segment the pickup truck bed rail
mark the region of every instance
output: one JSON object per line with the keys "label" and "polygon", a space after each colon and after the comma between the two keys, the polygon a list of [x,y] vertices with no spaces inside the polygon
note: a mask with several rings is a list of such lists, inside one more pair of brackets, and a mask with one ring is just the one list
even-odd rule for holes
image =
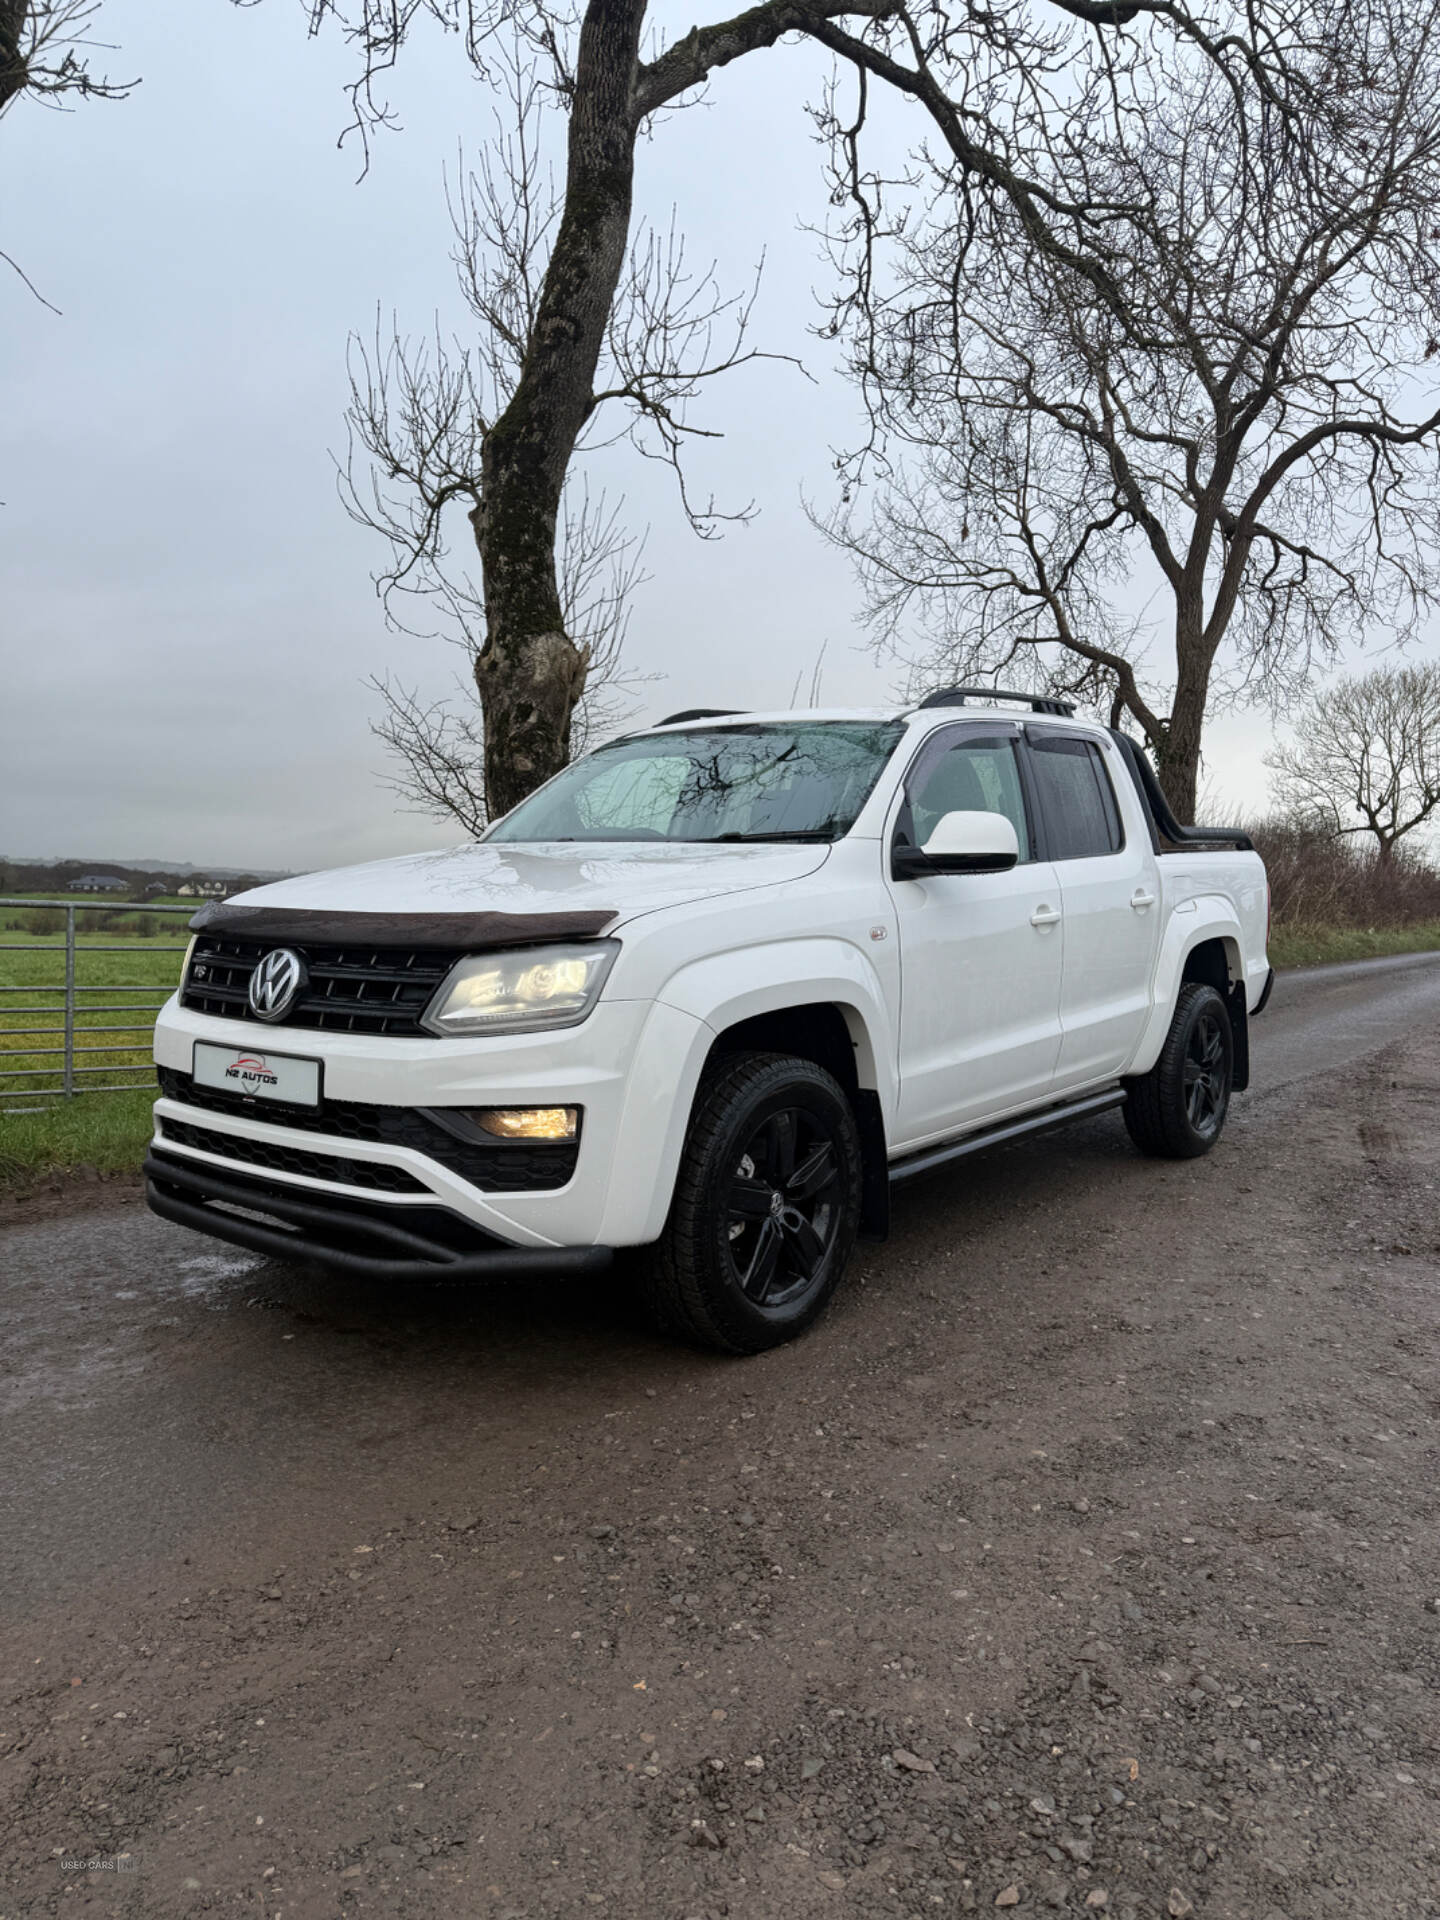
{"label": "pickup truck bed rail", "polygon": [[[1138,744],[1128,735],[1117,729],[1109,729],[1110,736],[1118,746],[1139,792],[1151,829],[1152,844],[1157,855],[1170,850],[1204,846],[1224,846],[1253,852],[1253,840],[1239,829],[1185,826],[1176,821],[1153,769]],[[1166,841],[1173,843],[1170,849],[1162,845]]]}

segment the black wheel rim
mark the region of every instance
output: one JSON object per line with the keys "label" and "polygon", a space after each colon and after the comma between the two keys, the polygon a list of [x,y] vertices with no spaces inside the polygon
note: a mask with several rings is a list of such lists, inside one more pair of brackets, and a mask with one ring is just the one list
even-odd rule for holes
{"label": "black wheel rim", "polygon": [[821,1114],[790,1105],[773,1112],[760,1121],[737,1155],[726,1200],[725,1230],[727,1251],[736,1285],[751,1305],[766,1311],[789,1307],[809,1293],[821,1280],[841,1212],[841,1158],[833,1125]]}
{"label": "black wheel rim", "polygon": [[1203,1136],[1216,1131],[1222,1119],[1228,1099],[1229,1063],[1219,1015],[1207,1010],[1195,1022],[1187,1044],[1184,1065],[1184,1095],[1188,1119],[1195,1132]]}

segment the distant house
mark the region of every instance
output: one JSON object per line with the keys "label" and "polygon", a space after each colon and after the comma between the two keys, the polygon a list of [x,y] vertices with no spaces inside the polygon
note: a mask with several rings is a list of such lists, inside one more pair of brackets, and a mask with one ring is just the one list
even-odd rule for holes
{"label": "distant house", "polygon": [[144,892],[146,899],[166,895],[169,890],[167,883],[160,881],[147,883]]}
{"label": "distant house", "polygon": [[73,879],[67,883],[67,889],[72,892],[87,893],[101,893],[128,892],[129,886],[127,882],[115,876],[107,875],[91,875]]}
{"label": "distant house", "polygon": [[193,897],[216,898],[223,897],[226,891],[224,882],[196,879],[181,884],[176,891],[179,896],[188,898]]}

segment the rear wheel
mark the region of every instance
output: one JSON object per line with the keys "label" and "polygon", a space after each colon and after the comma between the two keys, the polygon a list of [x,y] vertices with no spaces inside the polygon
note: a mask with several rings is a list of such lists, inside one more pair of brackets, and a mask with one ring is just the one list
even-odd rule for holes
{"label": "rear wheel", "polygon": [[748,1053],[723,1062],[702,1085],[689,1126],[669,1218],[646,1264],[646,1292],[654,1315],[667,1330],[696,1344],[734,1353],[754,1353],[792,1338],[813,1322],[832,1294],[850,1257],[858,1226],[861,1168],[859,1136],[851,1106],[836,1079],[812,1062],[793,1056]]}
{"label": "rear wheel", "polygon": [[1155,1067],[1129,1083],[1123,1117],[1132,1140],[1144,1153],[1169,1158],[1197,1157],[1209,1151],[1221,1134],[1228,1109],[1233,1079],[1233,1033],[1225,1001],[1213,987],[1196,981],[1182,985],[1170,1028]]}

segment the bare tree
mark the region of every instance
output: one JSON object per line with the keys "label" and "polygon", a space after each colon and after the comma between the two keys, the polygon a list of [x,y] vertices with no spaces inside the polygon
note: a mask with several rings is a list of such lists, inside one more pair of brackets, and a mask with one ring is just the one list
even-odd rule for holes
{"label": "bare tree", "polygon": [[[378,90],[416,24],[424,21],[455,32],[476,69],[490,76],[517,36],[527,79],[561,106],[567,149],[560,200],[532,254],[538,272],[508,288],[495,313],[476,315],[508,349],[511,378],[498,405],[485,410],[485,358],[434,354],[420,394],[412,355],[390,360],[388,408],[411,409],[419,437],[395,431],[396,412],[360,428],[397,500],[409,489],[418,552],[449,501],[465,501],[480,561],[485,633],[474,670],[484,714],[485,790],[491,812],[505,811],[567,759],[572,713],[584,689],[589,662],[565,626],[555,550],[567,472],[598,408],[622,401],[668,459],[694,430],[684,411],[697,379],[747,356],[737,341],[709,357],[706,327],[741,317],[710,290],[677,293],[669,241],[633,248],[629,228],[637,142],[670,107],[684,103],[720,69],[789,35],[804,35],[916,100],[941,128],[970,189],[1023,195],[1031,190],[1004,158],[1005,128],[991,125],[988,71],[1052,76],[1057,46],[1043,23],[1061,19],[1099,43],[1123,38],[1131,22],[1149,22],[1243,71],[1261,57],[1240,30],[1212,39],[1188,17],[1181,0],[1036,0],[1035,10],[949,9],[932,0],[910,11],[901,0],[762,0],[732,18],[693,28],[669,47],[646,42],[648,0],[576,0],[575,10],[532,0],[310,0],[313,27],[335,22],[359,52],[361,71],[351,91],[361,135],[392,117]],[[639,319],[636,333],[614,319],[628,261],[642,283],[624,309]],[[712,524],[708,506],[693,514],[699,526]],[[511,339],[498,323],[518,316]],[[487,279],[480,307],[493,302]]]}
{"label": "bare tree", "polygon": [[[427,17],[461,34],[470,58],[488,76],[503,74],[523,123],[542,94],[560,104],[566,125],[563,188],[548,200],[535,154],[521,143],[482,164],[462,213],[461,269],[481,335],[473,350],[397,345],[365,370],[354,415],[360,440],[375,460],[382,484],[375,517],[396,543],[395,587],[432,555],[446,505],[459,501],[468,515],[480,561],[485,635],[473,667],[484,715],[485,795],[491,814],[506,811],[569,758],[572,715],[585,689],[591,659],[566,627],[556,554],[566,480],[576,448],[608,403],[621,403],[653,452],[674,462],[694,429],[685,414],[698,382],[753,356],[743,341],[749,301],[726,300],[708,275],[690,276],[673,236],[630,238],[636,143],[657,114],[731,61],[819,18],[887,11],[891,0],[771,0],[642,58],[647,0],[587,0],[579,13],[499,0],[314,0],[313,24],[336,19],[360,52],[364,72],[351,92],[362,131],[389,118],[376,88],[418,20]],[[686,502],[698,527],[714,525],[714,505]]]}
{"label": "bare tree", "polygon": [[[1381,865],[1390,865],[1398,842],[1425,824],[1440,806],[1440,663],[1419,666],[1382,668],[1360,677],[1345,678],[1313,696],[1296,716],[1294,745],[1278,747],[1265,761],[1273,772],[1276,799],[1289,811],[1338,835],[1372,835]],[[1359,815],[1360,825],[1345,824],[1350,814]]]}
{"label": "bare tree", "polygon": [[905,652],[923,677],[1028,673],[1033,683],[1076,691],[1141,727],[1178,817],[1192,819],[1206,713],[1239,698],[1291,699],[1313,664],[1377,623],[1403,634],[1434,595],[1439,415],[1429,366],[1440,344],[1440,6],[1385,0],[1325,0],[1295,7],[1255,2],[1170,31],[1054,42],[1051,57],[988,72],[964,98],[938,90],[923,46],[902,83],[874,56],[867,71],[915,92],[943,138],[898,185],[864,171],[858,134],[866,113],[828,115],[847,218],[835,237],[847,278],[833,316],[871,415],[868,443],[843,463],[848,495],[830,527],[858,559],[877,645]]}
{"label": "bare tree", "polygon": [[99,12],[99,0],[0,0],[0,115],[24,94],[55,104],[64,96],[118,98],[130,91],[135,82],[114,82],[92,70],[90,60],[97,46],[91,35]]}
{"label": "bare tree", "polygon": [[[415,811],[457,823],[469,834],[478,835],[490,818],[485,795],[483,719],[472,668],[483,641],[483,604],[469,576],[451,576],[443,552],[425,562],[432,608],[441,616],[443,636],[463,651],[467,669],[448,697],[424,701],[415,689],[388,677],[371,681],[384,709],[372,731],[388,748],[397,767],[389,784]],[[557,565],[566,627],[587,658],[586,686],[572,719],[572,749],[581,753],[625,720],[646,677],[625,668],[621,659],[634,589],[642,582],[640,541],[629,536],[602,496],[594,501],[582,488],[564,513]]]}
{"label": "bare tree", "polygon": [[[377,681],[385,711],[375,731],[399,759],[395,788],[421,809],[477,830],[488,816],[480,662],[488,636],[483,592],[465,566],[483,497],[485,444],[522,378],[563,203],[549,160],[550,99],[518,38],[490,51],[490,69],[502,92],[493,135],[473,172],[464,168],[447,196],[455,242],[452,259],[474,330],[463,339],[391,337],[351,343],[350,458],[342,482],[351,515],[385,537],[392,559],[378,581],[390,619],[402,631],[438,630],[465,650],[468,682],[447,699],[427,702],[402,682]],[[639,450],[672,466],[693,528],[708,538],[720,520],[746,517],[691,498],[680,454],[687,439],[704,433],[687,419],[686,407],[703,381],[760,356],[744,345],[755,289],[737,298],[721,295],[711,273],[692,274],[674,226],[663,235],[644,227],[633,237],[611,308],[590,417],[576,440],[578,453],[624,433]],[[577,654],[580,690],[570,712],[570,748],[582,745],[623,718],[642,677],[625,671],[620,659],[634,589],[641,583],[640,541],[625,532],[618,507],[592,495],[571,468],[562,486],[555,567],[563,633]],[[458,557],[451,536],[462,513],[470,521]]]}

